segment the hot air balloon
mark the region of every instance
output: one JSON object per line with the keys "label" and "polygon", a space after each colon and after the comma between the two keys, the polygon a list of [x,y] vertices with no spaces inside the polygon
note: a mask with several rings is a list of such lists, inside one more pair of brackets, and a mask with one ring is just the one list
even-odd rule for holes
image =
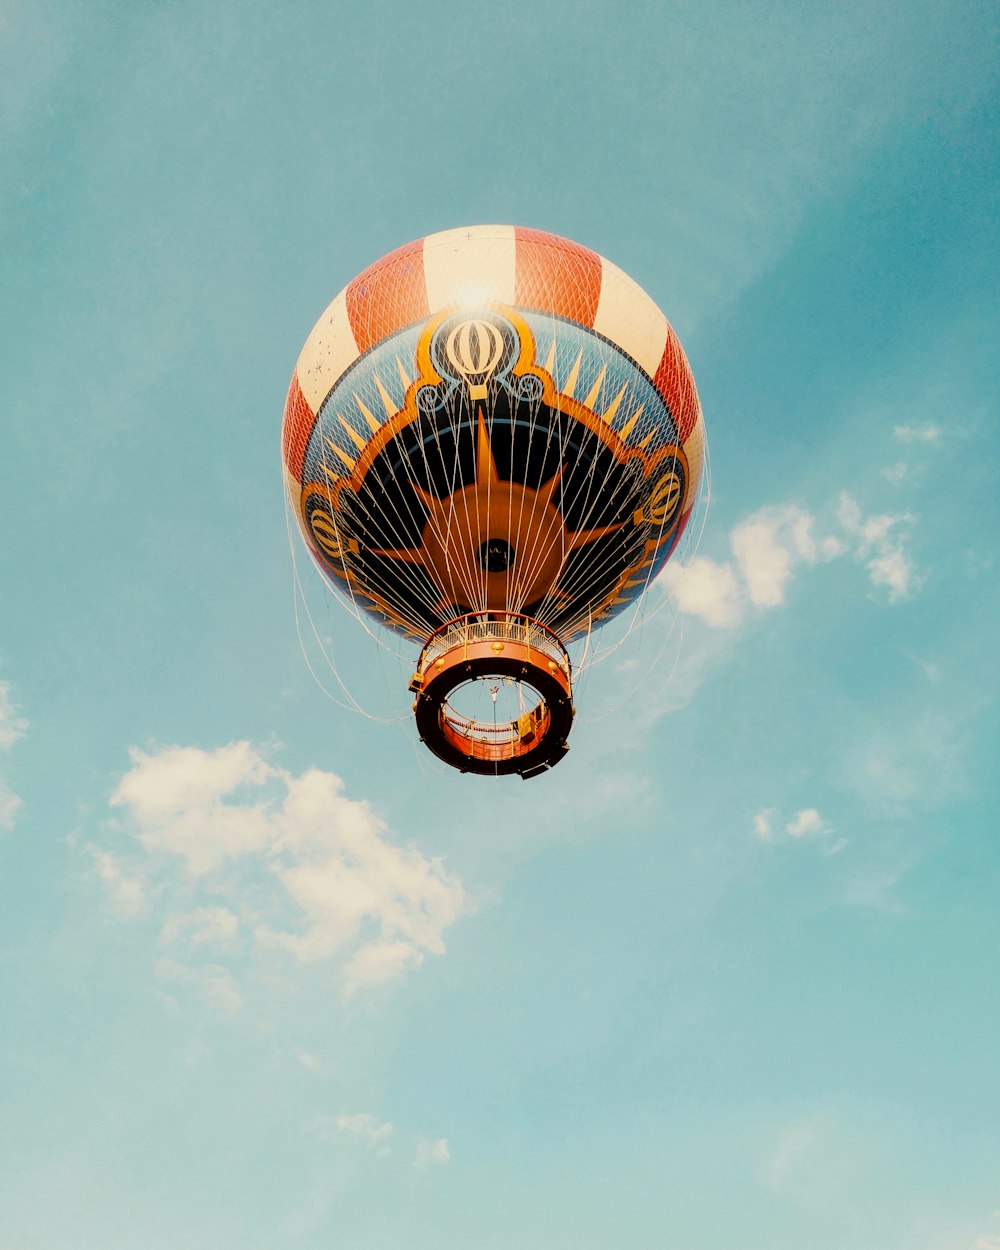
{"label": "hot air balloon", "polygon": [[539,775],[564,756],[574,714],[569,646],[623,611],[640,597],[673,552],[692,514],[703,462],[704,429],[696,387],[682,347],[662,312],[639,285],[598,253],[553,234],[511,226],[480,226],[439,232],[400,248],[366,268],[330,303],[306,341],[293,374],[284,414],[282,446],[287,496],[313,560],[353,608],[421,649],[410,687],[420,739],[444,762],[468,773]]}

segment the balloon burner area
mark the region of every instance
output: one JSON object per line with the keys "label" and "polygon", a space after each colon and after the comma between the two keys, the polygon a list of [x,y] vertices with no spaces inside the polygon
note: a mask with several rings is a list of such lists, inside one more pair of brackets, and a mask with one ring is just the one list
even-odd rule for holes
{"label": "balloon burner area", "polygon": [[524,780],[540,774],[558,762],[569,749],[566,741],[573,719],[570,658],[564,646],[551,630],[528,616],[500,611],[462,615],[439,628],[424,645],[409,689],[415,694],[413,708],[420,738],[442,761],[464,772],[489,775],[519,774]]}

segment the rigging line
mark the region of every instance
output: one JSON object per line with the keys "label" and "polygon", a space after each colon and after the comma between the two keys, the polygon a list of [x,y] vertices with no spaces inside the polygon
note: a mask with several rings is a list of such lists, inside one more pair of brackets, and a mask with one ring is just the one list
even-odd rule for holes
{"label": "rigging line", "polygon": [[[530,489],[526,473],[517,473],[515,456],[519,429],[526,428],[527,436],[524,451],[524,467],[530,462],[533,434],[530,411],[523,427],[521,421],[521,400],[517,394],[518,384],[513,378],[510,383],[511,391],[509,399],[510,413],[508,424],[510,441],[509,476],[511,487],[508,491],[507,523],[506,532],[512,543],[514,558],[505,571],[505,603],[508,609],[519,612],[523,609],[525,602],[526,586],[531,584],[531,573],[530,558],[522,540],[524,507],[527,494]],[[516,525],[514,519],[513,486],[516,482],[521,486]]]}
{"label": "rigging line", "polygon": [[[679,548],[670,556],[671,560],[692,558],[700,545],[707,519],[711,496],[711,468],[708,448],[705,442],[704,447],[702,474],[695,499],[689,512],[697,514],[691,518],[696,523],[692,526],[689,522]],[[645,595],[654,578],[651,564],[642,593],[636,604],[637,610],[644,605],[647,609],[647,619],[652,619],[661,609],[661,603],[654,604],[650,611]],[[657,578],[663,570],[662,564],[655,575]]]}
{"label": "rigging line", "polygon": [[[388,646],[384,639],[371,629],[366,618],[368,611],[359,604],[355,590],[355,582],[371,589],[376,589],[376,593],[385,588],[380,581],[375,588],[370,585],[349,560],[345,551],[344,561],[345,578],[334,581],[334,587],[339,593],[334,596],[340,605],[348,608],[346,600],[350,602],[349,612],[378,646],[401,659],[397,648]],[[343,523],[342,513],[331,511],[329,515],[334,527],[334,532],[342,551],[345,550],[343,539],[351,537]],[[321,448],[321,464],[328,469],[325,453],[325,448]],[[388,602],[392,601],[390,596],[382,596]],[[322,650],[322,642],[317,638]]]}
{"label": "rigging line", "polygon": [[[609,562],[615,563],[615,553],[613,549],[602,562],[591,569],[592,577],[582,582],[577,581],[565,587],[568,594],[572,588],[573,597],[579,598],[584,592],[589,593],[591,588],[609,567]],[[600,502],[605,510],[610,501],[606,494],[606,488],[610,473],[616,461],[612,460],[608,464],[604,480],[596,496],[597,501],[585,515],[583,528],[594,516],[594,511]],[[649,572],[647,572],[647,585],[652,573],[653,566],[656,562],[655,554],[649,565]],[[565,576],[565,564],[560,573],[560,581]],[[659,527],[662,535],[663,526]]]}
{"label": "rigging line", "polygon": [[562,523],[548,543],[538,555],[539,560],[545,559],[558,545],[559,551],[557,567],[549,586],[539,605],[537,618],[545,624],[557,614],[560,606],[556,596],[560,593],[559,584],[568,556],[565,520],[566,498],[566,478],[572,474],[574,465],[568,454],[571,448],[570,423],[567,419],[564,425],[560,412],[558,452],[559,450],[559,476],[556,485],[559,495],[558,509]]}
{"label": "rigging line", "polygon": [[[711,492],[710,471],[706,444],[705,465],[697,497],[692,509],[697,509],[696,528],[689,526],[682,540],[682,551],[673,553],[671,560],[681,559],[685,561],[692,559],[700,544],[706,525]],[[592,666],[603,662],[617,651],[628,639],[636,627],[641,613],[641,624],[651,623],[673,602],[664,589],[659,600],[650,602],[648,591],[654,579],[650,578],[636,604],[624,636],[616,643],[598,652],[591,662]],[[661,567],[656,576],[663,572]]]}
{"label": "rigging line", "polygon": [[[555,469],[549,473],[549,457],[552,444],[552,420],[548,419],[545,425],[545,445],[538,448],[538,477],[533,498],[529,523],[532,533],[537,534],[537,528],[551,505],[551,499],[541,501],[540,496],[543,485],[556,475],[563,473],[563,457],[558,455]],[[535,445],[541,420],[544,400],[544,390],[536,396],[529,409],[528,418],[528,455]],[[531,586],[544,568],[548,553],[547,547],[540,544],[531,548],[531,561],[524,575],[525,582]],[[552,345],[556,344],[556,325],[554,319],[550,318],[548,331],[552,338]],[[522,507],[519,517],[519,538],[523,519],[523,496]],[[553,370],[558,370],[558,355],[553,359]],[[552,547],[554,539],[549,539],[548,550]],[[546,297],[550,297],[550,291],[546,289]],[[541,517],[537,516],[540,504]],[[561,528],[556,532],[561,536]]]}
{"label": "rigging line", "polygon": [[[539,472],[540,480],[530,501],[528,533],[524,527],[524,514],[531,486],[528,480],[527,468],[534,448],[541,404],[540,394],[526,403],[526,420],[521,422],[522,404],[519,381],[516,396],[512,395],[510,428],[511,446],[511,479],[520,481],[521,487],[515,531],[513,516],[513,496],[511,495],[508,531],[514,530],[514,544],[515,560],[508,572],[507,603],[520,613],[526,605],[529,591],[537,575],[538,561],[535,546],[525,546],[537,531],[534,523],[538,507],[538,493],[544,476],[545,454],[541,455]],[[524,434],[524,459],[525,471],[518,475],[514,471],[515,453],[521,434]],[[537,360],[537,338],[535,344],[535,357]]]}
{"label": "rigging line", "polygon": [[[581,585],[587,587],[600,576],[604,575],[604,570],[617,565],[617,550],[613,546],[598,566],[587,566],[590,576],[581,581],[582,572],[578,565],[573,580],[566,582],[566,573],[570,566],[570,562],[577,553],[584,554],[591,543],[600,540],[601,535],[596,535],[586,542],[572,542],[562,553],[561,563],[544,606],[545,614],[555,616],[565,606],[565,602],[561,602],[554,596],[579,597]],[[570,530],[569,535],[572,539],[583,532],[586,526],[581,526],[580,529]],[[625,529],[626,522],[613,522],[621,530]],[[615,530],[613,526],[608,535],[614,534]],[[584,520],[592,519],[588,515]]]}
{"label": "rigging line", "polygon": [[[385,644],[371,631],[362,615],[364,610],[358,604],[353,582],[356,575],[351,569],[345,555],[343,563],[345,571],[348,575],[344,580],[344,585],[346,589],[341,592],[345,598],[351,600],[352,614],[365,630],[381,647]],[[330,515],[333,522],[335,535],[340,549],[344,551],[341,535],[341,528],[336,514],[331,511]],[[325,452],[321,450],[321,462],[326,468]]]}
{"label": "rigging line", "polygon": [[[368,719],[380,723],[389,724],[403,718],[381,718],[367,711],[357,700],[340,675],[332,658],[323,644],[310,609],[299,572],[298,564],[291,533],[290,520],[286,506],[286,530],[292,562],[293,578],[293,611],[300,650],[307,667],[317,686],[334,703],[345,710],[356,711]],[[304,609],[315,639],[327,665],[350,703],[344,703],[327,688],[317,673],[306,649],[301,627],[300,602]]]}
{"label": "rigging line", "polygon": [[[428,625],[438,620],[441,614],[441,594],[446,593],[446,588],[437,588],[424,560],[411,561],[396,559],[392,566],[412,591],[415,599],[428,609],[429,618]],[[419,526],[422,535],[429,525],[442,546],[446,546],[446,536],[442,532],[434,509],[427,509],[427,517],[422,521],[407,507],[407,515],[411,523]],[[421,437],[420,419],[410,424],[415,444],[420,450],[426,472],[428,488],[433,488],[437,480],[427,456],[425,439]],[[395,444],[401,464],[404,459],[410,475],[404,490],[412,491],[413,480],[421,476],[417,474],[406,439],[400,438]],[[392,518],[383,506],[380,512],[389,527],[389,534],[399,538],[399,549],[413,549],[409,534],[392,528]],[[393,481],[403,494],[404,488],[397,474],[395,465],[388,456],[386,461]],[[443,468],[444,462],[436,429],[432,426]],[[394,505],[397,517],[403,524],[403,513]],[[436,491],[429,489],[428,493],[437,498]],[[439,591],[436,599],[432,592],[433,588]],[[426,582],[420,577],[423,572]]]}
{"label": "rigging line", "polygon": [[[606,494],[607,484],[616,468],[622,467],[613,454],[598,436],[588,431],[581,440],[581,446],[587,438],[597,444],[597,454],[590,457],[588,467],[577,474],[578,483],[572,499],[561,507],[565,516],[566,507],[575,508],[583,494],[584,500],[584,513],[573,533],[578,533],[593,527],[588,523],[593,519],[595,510],[599,505],[603,513],[614,500]],[[595,492],[596,480],[595,464],[602,451],[606,453],[606,464],[603,481],[596,487],[595,502],[589,503],[591,492]],[[558,573],[553,583],[553,590],[561,581],[574,548],[570,548],[568,552],[564,550]],[[602,366],[606,371],[608,359],[602,351],[599,358]],[[573,477],[573,470],[569,468],[565,476]],[[579,467],[583,462],[578,456],[575,464]],[[570,419],[571,426],[577,424]]]}
{"label": "rigging line", "polygon": [[[565,516],[567,503],[566,496],[566,478],[572,476],[575,466],[579,464],[579,459],[572,461],[569,454],[572,447],[572,433],[575,422],[559,409],[551,409],[554,420],[550,420],[547,427],[546,448],[551,446],[553,423],[558,433],[558,479],[556,484],[559,494],[559,512],[562,523],[548,543],[535,557],[539,567],[554,549],[559,546],[559,557],[558,566],[550,585],[539,605],[537,619],[545,621],[549,613],[549,605],[553,602],[567,557]],[[555,375],[559,365],[557,342],[553,364],[553,383],[558,392],[558,381]],[[555,330],[552,338],[556,341]]]}
{"label": "rigging line", "polygon": [[[622,476],[627,483],[628,477],[628,460],[619,460],[615,453],[598,438],[599,446],[607,452],[603,479],[598,485],[596,472],[588,484],[587,493],[584,503],[584,514],[580,529],[593,528],[591,522],[596,509],[603,510],[607,502],[607,488],[612,476],[617,470],[621,470]],[[628,407],[633,408],[635,401],[635,397],[633,381],[629,379],[625,384],[627,389]],[[601,360],[603,365],[614,364],[613,357],[602,352]],[[617,433],[609,422],[609,429],[613,433]],[[598,457],[594,457],[592,463],[596,463]],[[592,492],[593,502],[589,501]]]}
{"label": "rigging line", "polygon": [[[320,634],[311,610],[305,588],[299,575],[297,562],[293,549],[292,554],[294,572],[298,597],[295,603],[295,609],[300,645],[308,666],[320,688],[339,706],[346,707],[325,686],[316,673],[305,649],[298,616],[298,605],[300,600],[308,619],[317,647],[327,666],[351,703],[351,707],[370,719],[389,723],[383,718],[376,717],[359,704],[353,693],[340,676],[338,669]],[[331,599],[336,599],[339,607],[349,611],[348,606],[340,597],[332,594],[324,587],[327,592],[324,596],[324,602],[329,619]],[[395,658],[402,659],[397,653],[392,652]]]}
{"label": "rigging line", "polygon": [[[365,609],[359,605],[355,591],[354,580],[357,576],[356,570],[352,569],[351,564],[348,559],[341,532],[341,517],[331,509],[330,515],[333,522],[335,535],[340,549],[344,554],[343,561],[345,572],[348,576],[343,580],[346,587],[345,594],[350,600],[354,610],[353,614],[365,630],[376,642],[380,646],[385,646],[383,642],[368,626],[363,616]],[[325,443],[320,449],[321,466],[329,478],[331,476],[326,458]],[[349,538],[345,531],[344,536]]]}
{"label": "rigging line", "polygon": [[[683,614],[678,614],[671,622],[649,666],[641,666],[634,682],[617,701],[605,706],[600,712],[588,713],[585,717],[586,723],[596,723],[618,713],[624,706],[634,706],[636,695],[642,690],[644,705],[654,705],[675,679],[682,652],[684,625]],[[659,661],[673,640],[674,644],[673,659],[667,676],[654,688],[650,690],[650,675],[659,668]]]}
{"label": "rigging line", "polygon": [[[471,552],[452,537],[461,528],[456,502],[456,494],[462,493],[468,532],[471,536],[472,528],[467,491],[474,484],[476,436],[474,416],[459,400],[460,388],[456,387],[444,406],[453,450],[450,461],[446,459],[437,425],[432,426],[433,440],[443,479],[447,483],[448,493],[441,499],[443,530],[438,530],[439,543],[444,554],[447,585],[441,587],[442,596],[447,597],[450,609],[460,605],[476,610],[476,578]],[[473,482],[467,482],[462,469],[462,431],[467,431],[471,444]],[[432,484],[439,480],[432,471],[427,453],[427,440],[421,440],[420,447],[429,479]]]}
{"label": "rigging line", "polygon": [[615,643],[595,651],[591,664],[601,663],[620,648],[628,639],[636,628],[655,618],[663,606],[663,600],[651,604],[649,599],[651,582],[647,581],[646,585],[631,605],[631,611],[626,610],[616,615],[616,621],[625,627],[622,637]]}
{"label": "rigging line", "polygon": [[[414,550],[412,536],[415,527],[421,535],[427,525],[410,507],[409,498],[412,489],[410,483],[401,484],[394,461],[393,451],[411,466],[406,446],[406,435],[416,423],[412,423],[397,434],[383,460],[396,489],[385,489],[385,482],[379,481],[380,491],[369,494],[373,505],[366,512],[390,541],[389,550]],[[425,562],[386,557],[391,561],[389,567],[401,586],[411,594],[414,605],[427,609],[428,619],[419,621],[419,629],[425,629],[437,616],[437,605],[428,586],[429,577],[425,583],[420,574],[426,572]],[[394,597],[392,585],[386,579],[388,570],[380,576],[371,571],[369,580],[384,592],[382,597],[390,601]],[[399,500],[407,500],[404,509]],[[403,616],[409,617],[412,613],[404,611]]]}
{"label": "rigging line", "polygon": [[[391,453],[384,460],[397,490],[393,492],[382,490],[381,495],[391,503],[396,520],[378,497],[373,496],[373,503],[386,527],[388,536],[397,540],[393,545],[400,550],[413,549],[410,535],[414,526],[423,534],[428,522],[415,515],[407,502],[405,513],[397,501],[401,498],[409,499],[412,489],[412,480],[401,484]],[[438,617],[440,604],[428,587],[428,583],[433,586],[424,561],[410,561],[395,559],[391,566],[402,582],[408,587],[417,603],[428,609],[429,619],[428,624]],[[393,447],[412,472],[413,466],[407,446],[406,433],[412,433],[419,445],[421,431],[419,417],[402,429],[393,441]],[[427,465],[429,485],[433,486],[433,478]],[[387,584],[380,579],[379,584],[384,589],[388,589]],[[426,582],[420,577],[421,572],[426,576]],[[433,511],[428,518],[433,522]],[[391,593],[382,597],[390,598]]]}
{"label": "rigging line", "polygon": [[[641,614],[641,623],[652,622],[671,600],[665,589],[658,601],[650,601],[649,590],[653,583],[664,571],[665,564],[658,569],[655,577],[648,575],[640,595],[636,602],[629,624],[629,630],[619,644],[609,650],[607,654],[613,653],[627,638],[636,627]],[[689,527],[682,539],[680,547],[669,557],[671,561],[679,561],[683,564],[690,560],[698,549],[707,518],[707,499],[698,498],[692,508],[698,510],[697,529]]]}
{"label": "rigging line", "polygon": [[[487,473],[487,516],[489,512],[491,488],[488,466],[480,466],[480,459],[484,449],[480,447],[479,418],[479,406],[469,398],[468,405],[469,418],[468,425],[471,442],[473,478],[471,485],[473,490],[463,489],[461,494],[466,523],[466,532],[470,540],[468,548],[464,553],[469,571],[469,587],[478,610],[484,613],[489,609],[488,588],[485,570],[482,566],[476,568],[476,554],[473,550],[476,538],[481,536],[478,507],[478,495],[481,488],[481,473]],[[475,522],[470,511],[470,498],[476,509]],[[482,422],[485,429],[485,415]]]}
{"label": "rigging line", "polygon": [[[577,566],[571,575],[562,577],[562,588],[568,599],[579,603],[580,622],[584,611],[595,606],[590,600],[596,596],[601,602],[603,611],[615,601],[610,596],[618,596],[627,590],[630,596],[637,590],[634,586],[626,587],[622,580],[635,564],[647,555],[636,543],[635,551],[624,551],[621,545],[612,545],[598,558],[592,557],[584,563]],[[583,558],[587,556],[589,543],[578,550]]]}
{"label": "rigging line", "polygon": [[[446,571],[447,583],[438,587],[441,597],[437,605],[438,615],[449,602],[453,605],[459,600],[455,583],[457,575],[466,598],[471,598],[467,590],[467,578],[459,574],[467,571],[456,568],[451,540],[454,512],[454,497],[457,485],[460,455],[460,428],[451,399],[443,402],[440,410],[446,418],[454,449],[450,466],[444,455],[438,421],[429,422],[430,434],[416,438],[416,448],[420,454],[430,494],[441,503],[440,519],[434,515],[434,509],[429,510],[428,520],[440,547],[446,554]],[[440,474],[433,468],[428,452],[428,443],[433,443],[440,468]],[[410,449],[406,447],[405,452],[408,467],[416,475]],[[443,498],[436,492],[442,476],[447,488],[447,493]],[[418,435],[422,434],[418,421]],[[463,560],[467,553],[461,552]]]}
{"label": "rigging line", "polygon": [[[429,586],[433,586],[423,559],[412,561],[394,557],[390,566],[406,587],[411,591],[416,602],[427,608],[431,620],[438,616],[439,601],[435,599]],[[411,535],[414,526],[420,530],[420,545],[429,520],[433,526],[433,512],[429,510],[427,518],[421,521],[407,505],[406,515],[411,525],[407,532],[403,509],[392,503],[401,528],[394,528],[391,516],[386,508],[380,505],[380,511],[387,527],[387,536],[395,540],[394,547],[399,550],[419,550],[420,546],[413,548]],[[393,494],[408,497],[412,490],[411,482],[401,483],[391,457],[387,456],[385,461],[397,491],[382,491],[386,497],[391,499]],[[404,441],[400,439],[395,445],[396,449],[412,470],[412,464]],[[420,577],[421,572],[426,576],[426,582]]]}
{"label": "rigging line", "polygon": [[[547,473],[548,454],[551,443],[551,420],[546,425],[545,448],[538,448],[538,478],[531,501],[528,524],[532,535],[537,535],[537,529],[541,487],[548,478]],[[521,607],[525,606],[524,597],[537,578],[544,565],[544,552],[533,543],[525,553],[524,568],[519,570],[519,584],[522,588]],[[531,452],[535,447],[543,403],[543,392],[530,403],[527,412],[526,463],[530,462]],[[524,514],[528,491],[532,489],[525,473],[518,517],[516,550],[519,557],[524,543]],[[550,319],[549,330],[554,345],[555,339],[554,324]],[[546,505],[543,501],[541,505],[541,512],[544,519]],[[535,344],[535,359],[539,356],[537,338]],[[557,367],[554,360],[553,369]]]}

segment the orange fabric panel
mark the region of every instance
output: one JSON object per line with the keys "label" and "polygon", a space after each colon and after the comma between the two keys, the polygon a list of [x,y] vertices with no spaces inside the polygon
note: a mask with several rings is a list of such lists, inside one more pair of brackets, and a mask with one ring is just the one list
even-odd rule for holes
{"label": "orange fabric panel", "polygon": [[601,291],[602,263],[598,255],[586,248],[555,235],[537,230],[517,227],[515,231],[516,257],[515,305],[526,308],[542,309],[573,320],[589,327],[593,326]]}
{"label": "orange fabric panel", "polygon": [[397,249],[365,270],[349,284],[346,290],[347,315],[359,351],[363,353],[385,336],[428,315],[428,305],[423,262],[423,239]]}
{"label": "orange fabric panel", "polygon": [[685,355],[676,336],[671,329],[668,333],[665,349],[653,380],[655,385],[667,404],[677,424],[681,442],[685,443],[700,417],[700,405],[693,377]]}
{"label": "orange fabric panel", "polygon": [[303,466],[306,449],[315,419],[315,415],[304,397],[300,388],[297,375],[293,374],[286,401],[282,433],[282,449],[286,466],[297,482],[301,483]]}

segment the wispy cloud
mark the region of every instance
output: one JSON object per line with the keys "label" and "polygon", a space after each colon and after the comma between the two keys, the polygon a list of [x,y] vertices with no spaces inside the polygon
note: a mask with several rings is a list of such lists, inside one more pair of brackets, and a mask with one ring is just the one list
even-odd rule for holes
{"label": "wispy cloud", "polygon": [[391,1121],[380,1121],[375,1116],[365,1113],[339,1114],[334,1121],[337,1132],[358,1138],[371,1147],[377,1147],[386,1142],[393,1132],[393,1125]]}
{"label": "wispy cloud", "polygon": [[[28,721],[20,714],[20,710],[11,700],[9,683],[0,681],[0,752],[6,753],[24,736],[28,727]],[[4,774],[0,771],[0,830],[12,830],[22,805],[22,800],[13,790]]]}
{"label": "wispy cloud", "polygon": [[125,845],[119,852],[91,846],[93,864],[118,914],[135,916],[147,905],[152,883],[162,914],[159,941],[175,980],[180,959],[193,968],[210,948],[215,959],[281,953],[303,963],[328,963],[337,970],[344,996],[391,981],[444,949],[443,933],[470,905],[462,884],[437,860],[428,859],[415,848],[397,845],[367,801],[349,798],[336,774],[313,769],[296,776],[272,765],[258,749],[242,741],[214,750],[173,746],[152,752],[132,751],[132,767],[113,792],[111,803],[124,819]]}
{"label": "wispy cloud", "polygon": [[815,518],[807,511],[794,505],[761,509],[736,526],[730,536],[730,544],[741,575],[746,595],[752,605],[764,608],[784,604],[786,586],[796,565],[830,559],[842,553],[843,546],[831,536],[818,540],[815,535]]}
{"label": "wispy cloud", "polygon": [[451,1158],[450,1148],[447,1139],[428,1140],[421,1138],[417,1145],[414,1164],[418,1170],[425,1170],[433,1166],[447,1164]]}
{"label": "wispy cloud", "polygon": [[908,424],[896,425],[893,431],[894,437],[900,441],[907,444],[916,442],[935,443],[940,441],[942,433],[941,429],[934,423],[929,422],[922,426],[912,426]]}
{"label": "wispy cloud", "polygon": [[856,500],[845,491],[841,496],[838,508],[838,518],[844,530],[855,542],[855,557],[865,563],[873,584],[887,588],[889,603],[895,603],[909,596],[920,585],[912,558],[908,554],[906,546],[915,518],[909,514],[882,514],[865,516]]}
{"label": "wispy cloud", "polygon": [[705,556],[694,556],[688,564],[669,562],[657,581],[680,611],[698,618],[714,629],[733,629],[744,623],[750,612],[774,609],[785,604],[789,584],[801,568],[825,564],[845,556],[865,565],[872,584],[886,590],[888,602],[895,603],[910,596],[921,584],[907,546],[914,519],[909,513],[865,515],[854,497],[844,492],[840,497],[834,518],[823,528],[814,513],[792,503],[761,508],[737,524],[730,533],[731,561],[719,562]]}
{"label": "wispy cloud", "polygon": [[930,809],[963,792],[967,784],[965,751],[967,707],[958,716],[954,709],[954,697],[945,692],[934,711],[927,711],[924,704],[910,700],[891,715],[885,715],[875,724],[861,726],[851,742],[842,773],[845,786],[857,793],[869,811],[880,817],[899,818],[918,810]]}
{"label": "wispy cloud", "polygon": [[20,713],[20,709],[12,701],[10,695],[10,686],[8,682],[0,682],[0,750],[8,750],[27,732],[28,722]]}
{"label": "wispy cloud", "polygon": [[659,580],[680,611],[698,617],[713,627],[729,628],[738,624],[743,613],[742,592],[733,569],[729,564],[720,564],[706,557],[695,556],[687,565],[668,563]]}
{"label": "wispy cloud", "polygon": [[160,945],[166,947],[185,941],[191,948],[212,945],[228,948],[232,946],[236,938],[239,926],[237,915],[226,906],[201,907],[189,912],[169,915],[163,925],[160,934]]}
{"label": "wispy cloud", "polygon": [[155,970],[158,979],[166,982],[191,984],[195,987],[203,1002],[218,1015],[228,1017],[236,1015],[244,1005],[244,998],[230,969],[218,964],[206,964],[195,967],[164,958],[157,961]]}
{"label": "wispy cloud", "polygon": [[293,1051],[294,1056],[297,1062],[308,1070],[316,1072],[321,1071],[323,1067],[321,1060],[311,1052],[301,1047],[295,1047]]}
{"label": "wispy cloud", "polygon": [[787,833],[794,838],[800,838],[820,835],[829,831],[830,827],[816,808],[807,808],[799,811],[785,826]]}
{"label": "wispy cloud", "polygon": [[763,1186],[798,1206],[815,1212],[840,1209],[865,1173],[876,1146],[853,1126],[835,1115],[820,1113],[795,1118],[777,1127],[763,1152],[759,1174]]}
{"label": "wispy cloud", "polygon": [[895,916],[902,915],[905,909],[895,894],[895,888],[905,873],[905,865],[899,864],[889,868],[868,867],[853,873],[844,884],[840,900],[847,906],[876,911]]}
{"label": "wispy cloud", "polygon": [[109,905],[116,914],[124,918],[135,917],[146,910],[146,876],[140,869],[127,866],[120,857],[93,844],[87,844],[86,851],[90,857],[94,873],[101,882]]}
{"label": "wispy cloud", "polygon": [[813,841],[826,840],[826,854],[832,854],[842,849],[847,843],[841,838],[832,843],[827,840],[834,832],[832,824],[814,807],[800,809],[786,820],[781,817],[777,808],[769,807],[759,810],[752,818],[753,833],[761,841],[771,843],[786,841]]}

